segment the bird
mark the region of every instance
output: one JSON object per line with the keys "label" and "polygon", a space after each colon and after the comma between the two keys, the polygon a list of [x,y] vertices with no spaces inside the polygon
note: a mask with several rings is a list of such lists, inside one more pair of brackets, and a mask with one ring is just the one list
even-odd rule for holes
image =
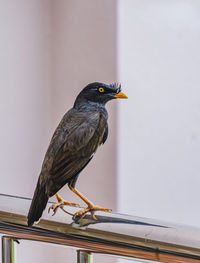
{"label": "bird", "polygon": [[31,226],[41,218],[42,214],[46,207],[49,198],[55,195],[57,200],[50,208],[56,213],[57,209],[62,207],[63,205],[80,206],[77,204],[66,201],[57,193],[64,185],[68,185],[69,189],[73,192],[86,203],[87,207],[76,212],[74,216],[84,217],[88,211],[92,214],[95,220],[94,211],[112,211],[108,208],[104,208],[94,204],[89,200],[75,188],[76,183],[80,173],[88,164],[92,159],[98,147],[106,142],[108,135],[108,113],[105,106],[108,101],[119,98],[125,99],[128,98],[121,90],[121,84],[116,83],[108,84],[97,82],[93,82],[83,88],[76,98],[73,107],[68,111],[67,111],[61,120],[53,135],[43,161],[41,170],[34,193],[27,218],[28,220],[27,225]]}

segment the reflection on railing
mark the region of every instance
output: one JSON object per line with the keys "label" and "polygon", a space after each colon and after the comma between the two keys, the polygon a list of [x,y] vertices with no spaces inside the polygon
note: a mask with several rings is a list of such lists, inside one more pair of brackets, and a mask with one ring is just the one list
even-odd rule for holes
{"label": "reflection on railing", "polygon": [[[41,221],[33,227],[27,227],[27,221],[26,217],[30,203],[30,199],[16,197],[0,194],[0,231],[3,235],[3,248],[2,246],[3,263],[14,262],[14,240],[18,240],[22,239],[40,241],[61,245],[74,248],[78,250],[78,263],[91,262],[93,253],[100,253],[126,257],[142,260],[149,260],[159,262],[173,263],[200,262],[200,229],[189,227],[176,225],[160,222],[154,220],[128,216],[119,214],[100,212],[96,213],[97,220],[92,219],[90,215],[88,215],[82,219],[77,217],[72,221],[72,217],[66,214],[61,209],[54,217],[45,211]],[[66,207],[70,212],[75,213],[78,208]]]}

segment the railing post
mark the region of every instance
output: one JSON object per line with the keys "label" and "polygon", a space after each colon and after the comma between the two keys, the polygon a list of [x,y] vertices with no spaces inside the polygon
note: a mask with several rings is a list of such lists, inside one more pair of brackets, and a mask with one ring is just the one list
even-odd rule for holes
{"label": "railing post", "polygon": [[2,263],[13,263],[17,262],[15,260],[15,246],[16,240],[10,237],[3,236],[2,239]]}
{"label": "railing post", "polygon": [[92,256],[91,252],[86,251],[82,250],[78,250],[77,253],[77,263],[93,263],[93,254]]}

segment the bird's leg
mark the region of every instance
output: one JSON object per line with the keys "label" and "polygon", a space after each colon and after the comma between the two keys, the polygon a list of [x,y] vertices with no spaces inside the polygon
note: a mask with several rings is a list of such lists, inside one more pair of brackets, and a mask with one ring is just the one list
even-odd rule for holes
{"label": "bird's leg", "polygon": [[95,205],[83,195],[76,189],[70,185],[68,185],[71,191],[72,191],[82,199],[88,206],[87,208],[83,209],[80,210],[73,215],[73,219],[74,218],[78,215],[82,218],[86,215],[87,212],[91,212],[92,217],[95,221],[97,219],[94,214],[95,211],[104,211],[108,212],[112,211],[112,209],[106,208],[101,207],[97,205]]}
{"label": "bird's leg", "polygon": [[57,199],[57,202],[53,204],[49,207],[48,211],[49,213],[52,208],[53,212],[53,215],[55,215],[56,211],[57,213],[58,208],[63,208],[63,205],[78,206],[79,206],[78,204],[69,202],[64,200],[57,192],[55,195]]}

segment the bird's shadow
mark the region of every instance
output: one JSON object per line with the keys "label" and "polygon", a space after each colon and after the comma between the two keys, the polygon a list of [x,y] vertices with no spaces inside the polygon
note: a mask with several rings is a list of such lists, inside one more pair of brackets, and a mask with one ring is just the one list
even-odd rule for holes
{"label": "bird's shadow", "polygon": [[96,220],[90,215],[87,214],[83,217],[85,218],[82,218],[78,215],[77,215],[71,219],[73,220],[72,224],[72,228],[73,227],[81,229],[86,229],[88,226],[96,224],[108,223],[115,224],[126,224],[144,226],[148,226],[164,228],[168,228],[169,227],[157,224],[153,224],[137,220],[123,219],[125,218],[106,216],[96,215]]}

